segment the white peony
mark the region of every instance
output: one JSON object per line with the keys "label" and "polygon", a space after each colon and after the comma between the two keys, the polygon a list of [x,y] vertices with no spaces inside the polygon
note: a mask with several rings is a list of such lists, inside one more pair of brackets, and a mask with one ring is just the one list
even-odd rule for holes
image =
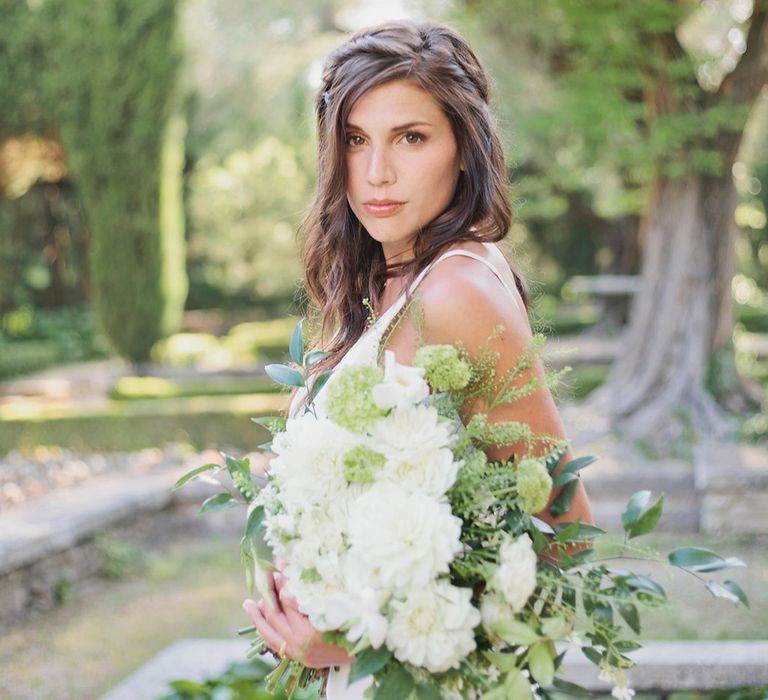
{"label": "white peony", "polygon": [[350,553],[368,566],[372,576],[383,587],[399,587],[406,590],[427,584],[439,574],[447,572],[449,564],[462,549],[460,538],[462,521],[451,513],[449,506],[423,494],[410,493],[398,485],[386,482],[375,484],[350,506],[349,531]]}
{"label": "white peony", "polygon": [[384,363],[384,382],[374,386],[372,392],[373,400],[380,409],[387,409],[398,407],[403,408],[419,402],[429,395],[429,387],[424,377],[426,370],[420,367],[414,367],[398,363],[395,358],[395,352],[386,349]]}
{"label": "white peony", "polygon": [[429,672],[436,673],[458,667],[460,660],[475,649],[474,628],[480,621],[480,613],[470,602],[472,593],[470,589],[456,587],[445,581],[437,581],[426,586],[411,590],[405,600],[391,602],[393,613],[386,639],[387,644],[398,660],[426,668]]}
{"label": "white peony", "polygon": [[514,540],[506,541],[500,548],[500,564],[489,582],[491,588],[499,592],[516,613],[523,608],[536,586],[536,571],[537,557],[532,547],[532,543],[528,534],[524,534]]}

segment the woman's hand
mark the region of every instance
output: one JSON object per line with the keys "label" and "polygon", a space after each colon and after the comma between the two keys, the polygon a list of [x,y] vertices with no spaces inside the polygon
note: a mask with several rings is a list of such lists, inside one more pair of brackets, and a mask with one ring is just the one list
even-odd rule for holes
{"label": "woman's hand", "polygon": [[354,658],[343,648],[325,643],[322,639],[322,634],[312,627],[307,616],[299,611],[296,599],[284,589],[285,579],[280,573],[269,574],[270,583],[275,594],[276,607],[272,608],[264,598],[257,603],[251,599],[246,599],[242,606],[248,614],[269,648],[278,655],[301,661],[306,667],[319,669],[352,662]]}

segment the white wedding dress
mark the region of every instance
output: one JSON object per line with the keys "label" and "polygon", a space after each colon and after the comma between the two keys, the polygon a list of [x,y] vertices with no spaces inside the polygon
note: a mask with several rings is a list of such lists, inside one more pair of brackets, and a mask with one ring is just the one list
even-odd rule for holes
{"label": "white wedding dress", "polygon": [[[413,291],[432,267],[442,260],[455,255],[462,255],[476,259],[490,268],[500,281],[516,305],[518,305],[517,296],[491,262],[474,252],[462,249],[453,249],[440,256],[424,269],[413,281],[409,287],[363,334],[336,365],[336,369],[349,365],[365,365],[376,366],[380,343],[383,334],[405,302],[407,291]],[[362,678],[350,685],[346,685],[351,665],[346,664],[330,668],[326,691],[326,700],[365,700],[363,693],[371,684],[371,676]],[[324,416],[324,390],[335,379],[332,374],[314,400],[317,416]],[[289,410],[289,416],[293,417],[300,401],[304,397],[305,389],[299,389],[292,400]]]}

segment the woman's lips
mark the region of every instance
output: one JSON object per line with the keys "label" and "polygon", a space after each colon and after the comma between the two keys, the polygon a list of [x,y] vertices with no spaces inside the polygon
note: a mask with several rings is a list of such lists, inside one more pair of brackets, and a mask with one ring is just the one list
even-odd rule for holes
{"label": "woman's lips", "polygon": [[375,217],[385,217],[393,215],[404,206],[405,202],[396,202],[392,201],[384,202],[372,202],[365,202],[363,205],[368,213]]}

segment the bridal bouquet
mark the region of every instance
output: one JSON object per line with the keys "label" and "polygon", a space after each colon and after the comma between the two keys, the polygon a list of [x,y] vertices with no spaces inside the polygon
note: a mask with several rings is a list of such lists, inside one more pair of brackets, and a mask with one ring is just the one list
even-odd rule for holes
{"label": "bridal bouquet", "polygon": [[[263,570],[275,566],[259,556],[257,541],[266,541],[302,611],[329,642],[346,647],[355,658],[349,682],[372,674],[368,696],[377,700],[502,700],[547,697],[552,687],[571,692],[578,688],[562,678],[563,644],[576,645],[600,668],[600,678],[612,681],[614,698],[632,698],[624,671],[634,664],[626,654],[640,646],[628,632],[640,632],[639,606],[663,603],[665,590],[651,577],[612,567],[596,555],[591,542],[605,531],[576,521],[551,526],[535,515],[547,508],[555,516],[569,512],[581,470],[595,460],[588,456],[561,464],[567,441],[533,432],[526,422],[489,422],[490,411],[559,380],[560,372],[522,379],[537,357],[544,338],[537,335],[515,368],[500,378],[495,375],[496,356],[488,350],[473,361],[460,346],[429,345],[419,348],[410,367],[398,363],[392,351],[385,351],[383,366],[350,365],[312,377],[312,366],[325,353],[305,353],[300,324],[291,339],[291,354],[296,366],[272,365],[267,370],[276,380],[293,387],[310,385],[304,412],[292,418],[272,417],[257,421],[269,428],[273,439],[263,446],[274,453],[264,486],[256,493],[247,461],[226,457],[235,490],[210,497],[203,511],[248,503],[248,519],[241,549],[250,584],[270,598]],[[662,512],[663,496],[651,505],[650,491],[633,495],[622,517],[627,548],[630,540],[653,530]],[[743,564],[700,548],[679,548],[670,553],[668,563],[700,574]],[[290,695],[294,688],[321,687],[322,673],[284,658],[273,673],[270,685]],[[747,604],[746,596],[735,582],[704,581],[713,594]],[[485,449],[510,445],[525,446],[506,461],[488,461]],[[459,415],[463,407],[479,403],[485,408],[464,425]],[[178,486],[206,470],[223,468],[206,464],[182,478]],[[254,653],[265,648],[257,638]],[[561,489],[551,505],[552,489]]]}

